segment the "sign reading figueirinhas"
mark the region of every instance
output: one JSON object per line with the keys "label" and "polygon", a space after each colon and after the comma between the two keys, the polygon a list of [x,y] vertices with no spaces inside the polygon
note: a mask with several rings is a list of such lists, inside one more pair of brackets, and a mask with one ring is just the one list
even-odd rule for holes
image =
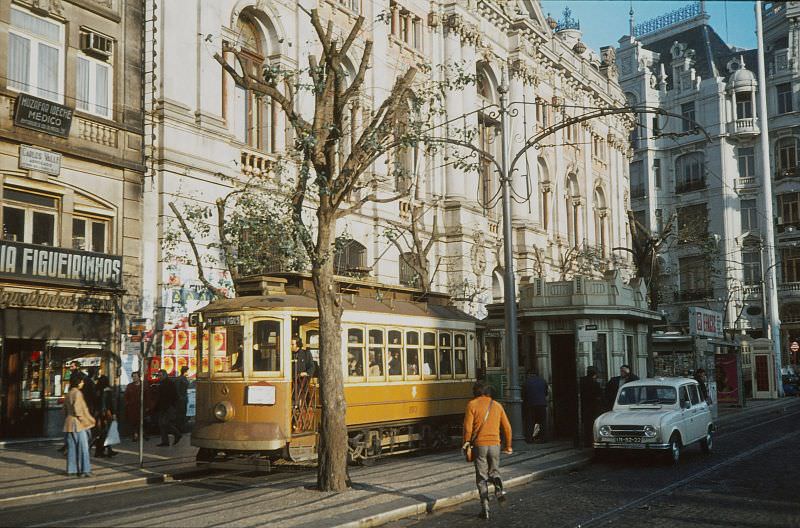
{"label": "sign reading figueirinhas", "polygon": [[690,334],[695,336],[706,337],[723,337],[722,318],[722,313],[698,307],[688,307]]}
{"label": "sign reading figueirinhas", "polygon": [[51,283],[89,287],[99,287],[120,289],[122,285],[122,257],[113,255],[7,241],[3,240],[0,244],[0,277],[8,277],[20,279],[44,280]]}

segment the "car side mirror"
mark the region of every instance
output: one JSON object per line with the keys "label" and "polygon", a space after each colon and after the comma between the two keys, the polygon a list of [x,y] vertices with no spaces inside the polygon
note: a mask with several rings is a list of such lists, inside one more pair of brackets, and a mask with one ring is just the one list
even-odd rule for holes
{"label": "car side mirror", "polygon": [[683,402],[682,400],[681,407],[684,409],[689,409],[691,406],[691,402],[688,400],[684,400]]}

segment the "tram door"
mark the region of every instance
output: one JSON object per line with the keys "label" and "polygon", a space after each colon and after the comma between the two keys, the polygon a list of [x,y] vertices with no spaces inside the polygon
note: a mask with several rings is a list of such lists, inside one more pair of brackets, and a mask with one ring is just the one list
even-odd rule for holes
{"label": "tram door", "polygon": [[[316,431],[318,420],[318,384],[317,379],[319,368],[319,332],[317,328],[308,324],[312,321],[308,318],[292,318],[292,336],[299,336],[303,343],[303,349],[309,354],[312,364],[312,376],[302,376],[298,370],[298,354],[302,354],[292,346],[292,426],[294,433],[311,432]],[[307,363],[305,368],[309,369]],[[308,357],[303,361],[307,362]]]}

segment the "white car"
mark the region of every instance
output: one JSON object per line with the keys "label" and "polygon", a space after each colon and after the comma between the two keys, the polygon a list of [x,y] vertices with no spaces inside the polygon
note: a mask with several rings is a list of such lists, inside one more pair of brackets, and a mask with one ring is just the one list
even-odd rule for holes
{"label": "white car", "polygon": [[600,415],[594,422],[594,451],[597,456],[612,450],[627,450],[631,449],[666,453],[675,465],[679,462],[682,449],[690,444],[699,443],[704,453],[711,453],[715,428],[708,403],[701,399],[697,381],[686,378],[649,378],[628,383],[619,388],[613,410]]}

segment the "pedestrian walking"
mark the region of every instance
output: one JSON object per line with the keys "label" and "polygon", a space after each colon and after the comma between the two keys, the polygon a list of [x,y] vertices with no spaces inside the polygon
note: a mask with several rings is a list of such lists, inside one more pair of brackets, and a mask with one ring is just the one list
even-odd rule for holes
{"label": "pedestrian walking", "polygon": [[97,425],[94,443],[95,451],[94,457],[111,457],[117,454],[110,446],[105,446],[105,442],[111,423],[115,420],[117,415],[114,395],[113,390],[110,386],[109,378],[105,375],[101,375],[98,379],[96,386],[96,394],[97,410],[95,417]]}
{"label": "pedestrian walking", "polygon": [[190,368],[185,365],[180,368],[180,375],[175,380],[175,384],[177,395],[177,414],[176,425],[182,433],[185,426],[188,402],[188,395],[189,381],[185,374]]}
{"label": "pedestrian walking", "polygon": [[[132,373],[132,381],[127,385],[124,393],[125,417],[126,426],[132,431],[132,438],[134,442],[138,440],[140,420],[140,394],[142,389],[141,376],[141,372],[137,371]],[[149,408],[148,401],[145,401],[145,409]],[[144,439],[147,440],[146,434]]]}
{"label": "pedestrian walking", "polygon": [[482,507],[479,517],[485,519],[489,519],[489,496],[488,485],[490,481],[494,486],[495,496],[500,503],[506,499],[500,472],[501,430],[505,443],[504,453],[512,454],[512,430],[506,414],[501,404],[493,400],[490,395],[490,387],[478,380],[473,387],[474,398],[468,403],[465,414],[464,423],[463,449],[471,448],[474,456],[473,460],[478,488]]}
{"label": "pedestrian walking", "polygon": [[73,373],[70,377],[69,384],[69,391],[64,403],[65,421],[63,429],[67,442],[67,474],[71,476],[82,477],[91,476],[91,467],[89,450],[90,436],[90,430],[95,425],[95,421],[86,404],[82,391],[85,384],[85,375]]}
{"label": "pedestrian walking", "polygon": [[595,420],[601,413],[603,405],[603,390],[598,380],[596,367],[590,366],[586,370],[586,375],[581,378],[580,383],[581,413],[581,417],[583,440],[584,447],[591,447],[593,442],[593,425]]}
{"label": "pedestrian walking", "polygon": [[547,396],[549,392],[547,383],[538,374],[536,368],[532,368],[528,371],[528,375],[523,390],[523,407],[525,411],[526,422],[526,426],[525,436],[526,442],[531,443],[537,440],[543,442],[546,435],[547,409]]}
{"label": "pedestrian walking", "polygon": [[639,380],[638,376],[632,373],[629,365],[623,364],[620,368],[620,375],[611,378],[607,384],[605,389],[606,405],[609,410],[613,408],[619,388],[623,385],[629,382]]}
{"label": "pedestrian walking", "polygon": [[159,383],[156,407],[158,414],[158,421],[161,437],[161,442],[156,446],[161,447],[169,446],[169,434],[173,434],[174,438],[172,445],[176,445],[180,440],[182,436],[175,424],[177,404],[177,391],[174,383],[168,376],[166,370],[162,369],[158,371]]}

